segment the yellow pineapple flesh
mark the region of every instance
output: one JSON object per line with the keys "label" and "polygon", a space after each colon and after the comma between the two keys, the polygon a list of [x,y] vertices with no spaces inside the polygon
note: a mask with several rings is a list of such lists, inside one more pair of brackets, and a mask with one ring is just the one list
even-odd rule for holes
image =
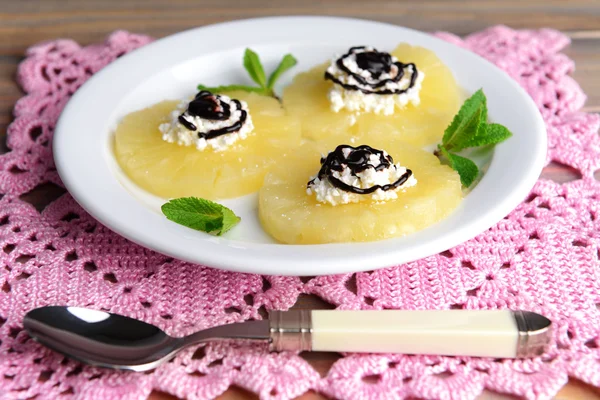
{"label": "yellow pineapple flesh", "polygon": [[287,113],[302,118],[302,133],[305,138],[316,140],[328,137],[340,137],[354,132],[353,126],[354,115],[344,110],[337,113],[331,111],[328,96],[332,83],[324,79],[324,74],[329,64],[325,63],[313,68],[308,71],[296,75],[292,83],[284,89],[282,100]]}
{"label": "yellow pineapple flesh", "polygon": [[416,146],[420,147],[438,142],[460,106],[461,92],[452,73],[433,52],[421,47],[400,44],[391,54],[404,63],[415,63],[417,69],[425,74],[419,95],[421,100],[418,106],[410,104],[401,109],[396,108],[393,115],[387,116],[370,113],[356,114],[343,110],[337,113],[331,110],[327,95],[333,83],[324,79],[324,73],[329,63],[320,65],[306,72],[297,75],[292,84],[285,89],[283,97],[284,107],[289,114],[302,118],[302,133],[305,138],[326,143],[331,147],[348,140],[348,136],[353,137],[357,143],[363,143],[374,137],[379,137],[390,140],[398,139]]}
{"label": "yellow pineapple flesh", "polygon": [[317,202],[314,195],[308,195],[306,191],[307,181],[319,171],[322,148],[311,144],[304,145],[283,165],[273,168],[265,179],[265,183],[259,193],[259,215],[263,228],[278,241],[289,244],[310,244],[371,241],[406,235],[425,228],[447,217],[461,201],[462,195],[460,179],[457,173],[447,166],[441,165],[437,157],[416,147],[397,141],[386,141],[374,140],[368,143],[373,147],[386,150],[395,161],[412,170],[417,181],[416,185],[399,192],[397,199],[384,202],[365,201],[334,206]]}
{"label": "yellow pineapple flesh", "polygon": [[247,102],[254,126],[253,132],[245,139],[238,141],[231,147],[219,152],[208,149],[200,151],[193,146],[182,146],[164,141],[158,127],[162,123],[168,121],[170,112],[176,108],[178,101],[165,101],[145,109],[130,114],[123,118],[116,130],[114,144],[116,159],[123,170],[131,180],[144,189],[156,195],[166,198],[193,196],[211,199],[220,199],[236,197],[257,191],[261,185],[268,169],[283,159],[290,148],[294,148],[300,140],[300,126],[295,118],[286,116],[276,99],[251,93],[241,92],[231,92],[226,95]]}

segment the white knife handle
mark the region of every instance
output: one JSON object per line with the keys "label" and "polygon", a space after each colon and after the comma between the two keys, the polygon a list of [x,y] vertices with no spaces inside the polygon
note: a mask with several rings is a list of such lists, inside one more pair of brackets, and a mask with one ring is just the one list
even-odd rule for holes
{"label": "white knife handle", "polygon": [[550,333],[551,323],[547,318],[533,312],[502,310],[372,310],[365,311],[319,310],[292,310],[287,312],[275,311],[270,313],[271,335],[271,348],[276,351],[293,350],[419,354],[448,355],[503,358],[528,357],[542,354],[551,337]]}

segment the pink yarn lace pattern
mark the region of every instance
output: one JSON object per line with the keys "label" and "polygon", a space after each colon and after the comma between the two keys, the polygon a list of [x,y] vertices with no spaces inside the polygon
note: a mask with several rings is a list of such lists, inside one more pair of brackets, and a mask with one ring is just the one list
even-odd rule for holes
{"label": "pink yarn lace pattern", "polygon": [[[545,117],[549,138],[548,159],[571,167],[580,173],[582,178],[565,184],[539,180],[528,199],[490,230],[447,252],[401,266],[372,272],[320,277],[310,279],[230,273],[174,260],[136,245],[109,231],[84,212],[67,193],[40,212],[19,197],[44,183],[61,184],[54,167],[50,144],[56,119],[71,94],[92,75],[119,56],[149,42],[151,38],[117,31],[102,44],[82,47],[70,40],[57,40],[32,47],[19,68],[18,79],[27,94],[15,105],[15,119],[8,129],[9,154],[0,155],[0,397],[7,398],[145,399],[153,389],[190,399],[215,398],[233,384],[257,393],[261,399],[291,399],[311,389],[335,398],[356,399],[412,398],[473,399],[485,389],[529,398],[550,398],[572,377],[600,387],[600,262],[600,184],[592,176],[600,166],[599,116],[579,111],[586,97],[569,75],[575,64],[560,51],[570,40],[554,30],[516,31],[500,26],[462,38],[440,32],[440,37],[482,55],[506,71],[528,91]],[[85,366],[65,358],[30,340],[22,328],[22,317],[31,308],[53,304],[86,306],[121,313],[155,324],[176,336],[218,324],[261,318],[265,309],[288,309],[302,293],[314,294],[341,309],[472,309],[517,308],[541,312],[553,320],[555,343],[544,357],[525,360],[501,360],[393,355],[343,355],[323,377],[296,353],[271,354],[257,346],[216,344],[188,350],[151,373],[116,372]]]}

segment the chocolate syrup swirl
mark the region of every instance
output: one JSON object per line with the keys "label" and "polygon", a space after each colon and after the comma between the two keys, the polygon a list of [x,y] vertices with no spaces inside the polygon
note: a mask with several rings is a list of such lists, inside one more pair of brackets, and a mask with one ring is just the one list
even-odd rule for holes
{"label": "chocolate syrup swirl", "polygon": [[200,91],[189,104],[188,107],[187,112],[191,115],[210,120],[226,120],[231,117],[231,112],[229,104],[223,102],[221,96],[215,95],[208,91]]}
{"label": "chocolate syrup swirl", "polygon": [[[325,79],[330,80],[348,90],[360,91],[366,94],[375,94],[384,95],[405,93],[414,86],[418,76],[418,72],[415,64],[411,63],[405,64],[399,61],[393,62],[391,54],[384,52],[380,52],[375,49],[369,50],[364,46],[351,47],[348,52],[336,60],[337,67],[353,78],[361,85],[367,88],[342,82],[336,77],[327,71],[325,73]],[[409,84],[405,89],[386,89],[376,90],[383,87],[390,82],[397,83],[404,77],[404,72],[406,67],[412,67],[412,73]],[[371,78],[370,80],[359,74],[352,72],[344,63],[344,59],[355,54],[357,66],[362,70],[369,72]],[[392,78],[380,79],[381,75],[385,73],[390,74],[392,70],[392,66],[396,66],[397,72]]]}
{"label": "chocolate syrup swirl", "polygon": [[[353,176],[357,176],[357,174],[364,171],[369,168],[374,168],[376,172],[388,168],[393,167],[394,163],[391,155],[386,155],[383,151],[375,149],[367,145],[362,145],[357,147],[353,147],[348,145],[340,145],[325,157],[321,159],[321,167],[317,175],[320,180],[327,179],[333,186],[345,191],[357,194],[370,194],[380,189],[384,191],[393,190],[405,183],[412,175],[412,171],[408,169],[399,179],[392,183],[384,185],[377,185],[367,188],[358,188],[345,183],[333,175],[333,171],[342,172],[344,168],[348,168]],[[375,155],[379,158],[380,164],[375,167],[369,163],[371,155]],[[346,148],[351,150],[347,156],[343,153]],[[314,183],[314,178],[306,184],[309,186]]]}
{"label": "chocolate syrup swirl", "polygon": [[[184,117],[186,113],[191,116],[209,120],[223,121],[228,120],[231,116],[231,106],[223,100],[221,96],[215,95],[208,91],[200,91],[189,104],[186,112],[178,117],[178,121],[188,130],[194,131],[198,128]],[[233,99],[232,102],[241,113],[239,120],[229,126],[223,128],[211,130],[207,132],[198,132],[199,138],[212,139],[222,135],[239,131],[247,119],[247,112],[243,110],[239,100]]]}

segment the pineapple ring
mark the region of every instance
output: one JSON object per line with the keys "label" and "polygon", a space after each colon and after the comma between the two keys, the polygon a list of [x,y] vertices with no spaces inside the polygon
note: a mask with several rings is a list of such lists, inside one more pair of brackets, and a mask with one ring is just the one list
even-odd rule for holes
{"label": "pineapple ring", "polygon": [[412,170],[417,180],[417,185],[398,192],[398,199],[382,202],[367,201],[335,206],[317,202],[314,195],[308,195],[306,191],[307,180],[319,170],[320,150],[313,144],[308,143],[296,151],[285,163],[272,169],[265,179],[265,183],[259,193],[259,215],[263,228],[278,241],[289,244],[317,244],[339,242],[353,242],[372,241],[407,235],[427,227],[445,218],[455,209],[462,199],[461,183],[458,174],[447,166],[441,165],[437,157],[420,149],[398,141],[388,142],[383,146],[378,146],[377,139],[368,143],[373,147],[386,150],[395,161]]}
{"label": "pineapple ring", "polygon": [[162,122],[166,122],[170,113],[179,102],[173,101],[165,101],[145,109],[127,115],[118,126],[115,133],[114,149],[117,161],[129,178],[139,186],[156,195],[166,198],[197,196],[209,199],[221,199],[241,196],[258,190],[269,168],[276,163],[281,161],[288,149],[299,143],[300,137],[300,127],[296,119],[286,115],[276,99],[246,92],[232,92],[230,97],[246,101],[253,119],[254,130],[246,139],[236,142],[232,147],[220,152],[209,150],[200,151],[192,146],[182,146],[164,141],[158,127]]}
{"label": "pineapple ring", "polygon": [[390,53],[404,63],[412,62],[416,64],[418,70],[425,74],[420,93],[420,106],[407,105],[404,109],[397,109],[393,115],[387,116],[368,113],[357,114],[342,110],[336,113],[331,110],[327,94],[334,83],[324,80],[324,72],[329,64],[322,64],[296,76],[292,84],[284,90],[283,99],[284,107],[288,113],[302,119],[302,133],[305,138],[325,143],[331,147],[348,140],[350,135],[358,142],[368,142],[372,136],[399,140],[420,147],[438,142],[460,107],[461,91],[452,73],[433,52],[424,48],[411,46],[403,43]]}

